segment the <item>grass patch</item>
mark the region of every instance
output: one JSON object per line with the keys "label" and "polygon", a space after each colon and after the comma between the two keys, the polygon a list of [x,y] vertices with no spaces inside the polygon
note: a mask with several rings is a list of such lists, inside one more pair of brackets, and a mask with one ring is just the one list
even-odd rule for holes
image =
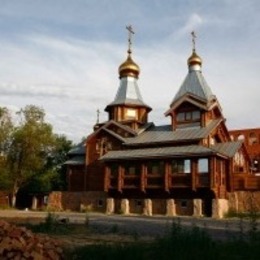
{"label": "grass patch", "polygon": [[70,225],[66,219],[63,221],[59,220],[57,216],[58,215],[56,215],[52,213],[48,213],[48,214],[43,223],[35,224],[26,223],[24,226],[36,233],[53,234],[62,235],[66,235],[72,232],[72,225]]}

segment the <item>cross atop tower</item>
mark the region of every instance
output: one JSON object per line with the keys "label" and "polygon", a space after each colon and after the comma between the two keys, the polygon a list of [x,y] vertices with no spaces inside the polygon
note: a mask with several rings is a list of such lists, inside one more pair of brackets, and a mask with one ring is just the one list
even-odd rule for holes
{"label": "cross atop tower", "polygon": [[131,48],[132,42],[132,35],[135,34],[133,30],[131,25],[127,26],[126,25],[126,29],[128,30],[128,53],[131,54],[132,52]]}
{"label": "cross atop tower", "polygon": [[195,53],[196,48],[196,44],[195,40],[197,37],[194,31],[191,32],[192,38],[192,42],[193,50]]}

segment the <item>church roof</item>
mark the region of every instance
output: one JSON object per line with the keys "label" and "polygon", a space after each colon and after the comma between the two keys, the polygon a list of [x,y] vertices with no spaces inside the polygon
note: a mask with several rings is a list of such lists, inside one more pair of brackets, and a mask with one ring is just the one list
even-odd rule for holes
{"label": "church roof", "polygon": [[242,142],[240,141],[236,141],[234,142],[218,143],[211,147],[213,149],[216,151],[229,157],[233,157],[238,150],[242,145]]}
{"label": "church roof", "polygon": [[150,148],[138,149],[134,149],[115,151],[110,151],[102,157],[101,156],[100,160],[120,160],[133,159],[154,158],[160,158],[167,157],[176,158],[185,156],[186,157],[198,156],[202,157],[203,156],[207,156],[217,154],[227,157],[233,157],[238,150],[242,144],[241,142],[229,142],[227,143],[220,143],[210,147],[207,147],[199,145],[176,146],[168,147]]}
{"label": "church roof", "polygon": [[178,142],[194,140],[198,140],[208,136],[210,132],[214,129],[221,123],[222,119],[217,119],[212,121],[205,127],[192,127],[188,128],[180,129],[173,131],[171,125],[156,126],[152,126],[142,133],[135,137],[129,138],[125,138],[125,144],[130,146],[131,145],[136,145],[156,143],[167,142],[174,142],[178,141]]}
{"label": "church roof", "polygon": [[68,153],[68,155],[85,155],[86,151],[85,144],[85,140],[83,141],[72,148]]}
{"label": "church roof", "polygon": [[200,69],[198,70],[191,68],[190,68],[189,72],[181,86],[179,90],[175,96],[171,104],[171,106],[179,99],[183,96],[187,94],[190,94],[203,100],[205,100],[205,102],[208,102],[216,98],[215,96],[212,92],[205,79],[204,78]]}
{"label": "church roof", "polygon": [[142,97],[137,83],[137,79],[133,77],[122,77],[120,81],[120,85],[117,92],[116,96],[113,102],[108,105],[106,109],[111,106],[118,105],[128,105],[143,106],[148,108],[151,110],[149,106],[145,104]]}
{"label": "church roof", "polygon": [[71,158],[64,162],[64,164],[69,165],[84,165],[85,163],[85,156],[75,156]]}
{"label": "church roof", "polygon": [[182,146],[164,147],[156,148],[134,149],[126,150],[114,151],[110,151],[102,157],[101,156],[100,160],[115,160],[131,159],[152,158],[173,157],[188,156],[209,155],[215,153],[217,153],[207,147],[196,145],[190,145],[188,146]]}

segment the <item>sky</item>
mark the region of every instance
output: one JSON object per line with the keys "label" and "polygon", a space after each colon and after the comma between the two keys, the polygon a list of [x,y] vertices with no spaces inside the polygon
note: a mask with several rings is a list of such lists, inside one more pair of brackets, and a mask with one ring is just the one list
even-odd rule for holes
{"label": "sky", "polygon": [[190,32],[194,30],[197,34],[196,43],[197,52],[203,60],[202,72],[207,82],[218,99],[223,110],[228,129],[251,128],[260,127],[260,14],[260,0],[134,0],[130,1],[116,0],[0,0],[0,106],[8,108],[14,113],[27,105],[35,105],[45,109],[46,121],[52,124],[56,133],[65,135],[75,143],[92,132],[93,126],[97,120],[97,109],[101,110],[100,121],[105,121],[109,118],[104,110],[107,105],[114,100],[119,85],[118,66],[126,60],[128,47],[126,26],[131,24],[135,32],[133,39],[133,59],[141,68],[138,83],[144,102],[154,109],[149,113],[149,120],[157,125],[170,123],[170,118],[163,116],[188,72],[187,59],[191,55],[192,47]]}

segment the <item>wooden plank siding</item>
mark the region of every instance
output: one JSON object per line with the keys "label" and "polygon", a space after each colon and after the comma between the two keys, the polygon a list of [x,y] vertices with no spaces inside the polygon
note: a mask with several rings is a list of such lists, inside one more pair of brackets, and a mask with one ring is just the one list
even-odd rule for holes
{"label": "wooden plank siding", "polygon": [[235,191],[244,190],[259,190],[260,188],[260,176],[256,176],[251,174],[243,173],[238,173],[233,175],[233,186]]}

